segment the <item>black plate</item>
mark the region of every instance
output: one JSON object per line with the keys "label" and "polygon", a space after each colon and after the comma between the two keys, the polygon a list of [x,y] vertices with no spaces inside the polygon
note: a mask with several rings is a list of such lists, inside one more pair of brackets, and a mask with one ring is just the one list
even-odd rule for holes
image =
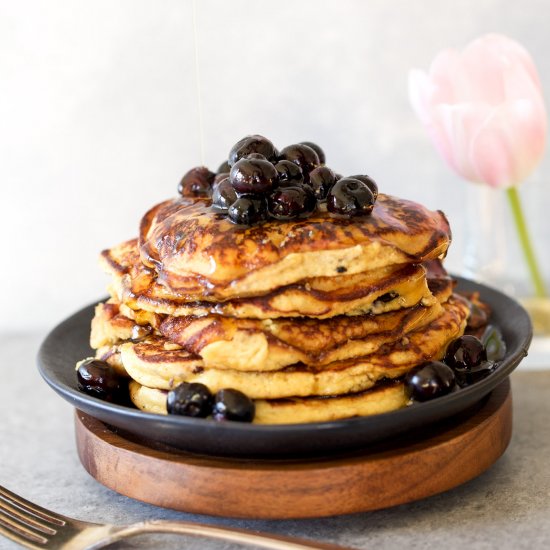
{"label": "black plate", "polygon": [[146,413],[131,407],[108,403],[78,391],[74,367],[76,362],[93,354],[88,344],[93,305],[84,308],[58,325],[47,337],[39,350],[38,359],[40,373],[52,388],[75,407],[102,421],[133,435],[195,453],[241,457],[285,457],[332,453],[364,448],[382,440],[426,427],[467,410],[478,403],[509,375],[525,356],[532,336],[531,322],[526,311],[514,300],[491,288],[458,278],[458,289],[467,292],[479,291],[482,299],[490,305],[493,311],[491,322],[501,329],[507,345],[507,356],[488,377],[470,386],[443,397],[403,409],[374,416],[327,422],[268,426],[230,422],[220,423],[210,420]]}

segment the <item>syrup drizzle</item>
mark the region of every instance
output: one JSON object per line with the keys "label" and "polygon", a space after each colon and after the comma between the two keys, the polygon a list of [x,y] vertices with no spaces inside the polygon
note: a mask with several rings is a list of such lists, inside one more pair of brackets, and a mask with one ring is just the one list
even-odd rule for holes
{"label": "syrup drizzle", "polygon": [[197,11],[196,0],[192,0],[192,16],[193,32],[195,76],[196,90],[198,114],[198,123],[201,165],[205,166],[204,134],[203,115],[202,103],[201,84],[199,66],[199,54],[197,24]]}

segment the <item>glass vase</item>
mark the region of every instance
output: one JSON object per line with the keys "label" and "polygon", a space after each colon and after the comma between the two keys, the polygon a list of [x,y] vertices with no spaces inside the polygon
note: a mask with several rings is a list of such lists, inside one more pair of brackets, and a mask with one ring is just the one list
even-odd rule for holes
{"label": "glass vase", "polygon": [[550,287],[550,270],[547,266],[548,262],[548,231],[550,227],[550,217],[540,203],[541,196],[535,192],[524,194],[521,189],[520,201],[529,242],[545,287],[545,296],[536,287],[533,282],[533,275],[526,258],[525,247],[520,237],[509,197],[506,190],[491,188],[487,186],[470,184],[468,188],[463,265],[462,273],[465,277],[496,288],[520,301],[530,314],[533,324],[534,336],[528,357],[522,362],[522,366],[530,368],[550,368],[550,298],[548,294]]}

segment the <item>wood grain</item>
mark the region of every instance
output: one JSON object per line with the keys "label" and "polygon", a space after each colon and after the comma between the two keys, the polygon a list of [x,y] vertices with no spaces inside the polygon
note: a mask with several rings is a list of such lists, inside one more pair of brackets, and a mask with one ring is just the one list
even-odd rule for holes
{"label": "wood grain", "polygon": [[310,459],[278,460],[273,461],[206,457],[169,449],[154,448],[125,438],[94,418],[77,410],[75,420],[77,447],[81,461],[87,471],[102,484],[124,495],[156,505],[187,512],[230,517],[275,519],[320,517],[381,509],[427,497],[453,488],[477,476],[493,464],[504,452],[510,440],[512,428],[512,402],[510,384],[507,380],[494,390],[484,405],[473,414],[464,419],[454,419],[415,440],[406,439],[342,456]]}

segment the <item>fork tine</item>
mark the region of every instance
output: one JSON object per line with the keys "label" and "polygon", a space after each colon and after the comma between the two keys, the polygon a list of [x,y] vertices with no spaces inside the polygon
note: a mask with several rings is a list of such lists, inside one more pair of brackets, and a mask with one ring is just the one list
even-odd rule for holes
{"label": "fork tine", "polygon": [[37,505],[19,496],[0,485],[0,504],[3,500],[9,504],[14,505],[21,510],[35,516],[36,517],[58,526],[63,526],[67,524],[67,518]]}
{"label": "fork tine", "polygon": [[6,515],[28,527],[30,527],[48,535],[56,534],[57,530],[41,522],[34,516],[22,511],[14,506],[12,506],[0,498],[0,514]]}
{"label": "fork tine", "polygon": [[24,546],[32,548],[43,548],[49,542],[46,537],[32,530],[4,513],[0,509],[0,533]]}

